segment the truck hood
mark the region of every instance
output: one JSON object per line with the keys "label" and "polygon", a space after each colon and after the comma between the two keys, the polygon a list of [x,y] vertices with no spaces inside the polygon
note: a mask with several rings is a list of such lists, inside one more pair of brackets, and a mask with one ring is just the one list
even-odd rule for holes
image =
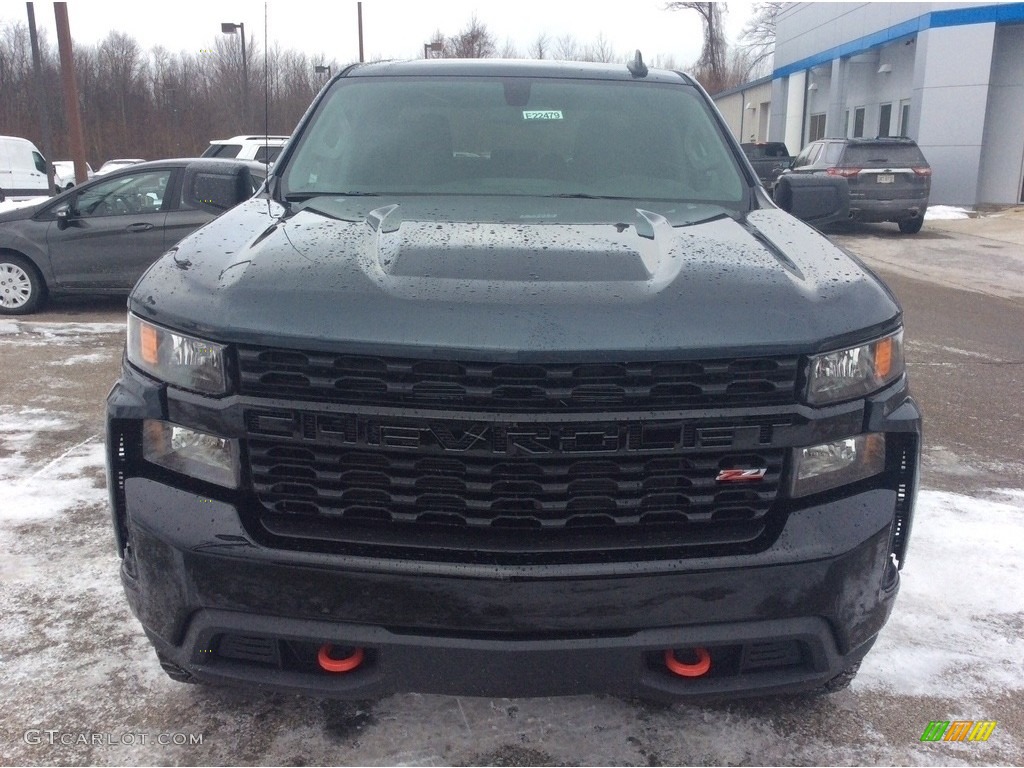
{"label": "truck hood", "polygon": [[144,275],[129,298],[131,310],[155,322],[217,341],[312,349],[434,354],[437,349],[463,356],[513,359],[570,353],[580,358],[612,355],[698,357],[729,355],[806,353],[858,342],[897,326],[901,315],[897,302],[876,276],[817,232],[774,207],[739,216],[713,206],[656,204],[641,208],[623,201],[538,199],[534,211],[515,198],[512,216],[508,199],[318,198],[289,210],[263,197],[246,202],[182,241]]}

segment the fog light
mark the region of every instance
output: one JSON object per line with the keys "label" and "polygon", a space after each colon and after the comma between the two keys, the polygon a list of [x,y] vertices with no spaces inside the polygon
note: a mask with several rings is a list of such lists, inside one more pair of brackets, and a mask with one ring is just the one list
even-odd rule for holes
{"label": "fog light", "polygon": [[824,491],[860,480],[882,472],[885,466],[885,438],[883,434],[872,433],[795,450],[793,480],[791,496],[798,497]]}
{"label": "fog light", "polygon": [[237,488],[239,483],[239,452],[238,441],[208,434],[166,422],[154,420],[143,420],[143,456],[146,461],[195,478],[230,488]]}

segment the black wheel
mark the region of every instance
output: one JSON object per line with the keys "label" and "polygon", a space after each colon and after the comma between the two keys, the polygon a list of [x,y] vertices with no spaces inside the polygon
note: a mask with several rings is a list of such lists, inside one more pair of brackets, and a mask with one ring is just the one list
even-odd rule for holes
{"label": "black wheel", "polygon": [[906,234],[915,234],[919,232],[923,225],[923,217],[919,216],[913,218],[904,220],[897,222],[901,233]]}
{"label": "black wheel", "polygon": [[19,255],[0,252],[0,315],[19,315],[32,313],[41,307],[41,303],[45,300],[46,286],[36,267],[29,260]]}

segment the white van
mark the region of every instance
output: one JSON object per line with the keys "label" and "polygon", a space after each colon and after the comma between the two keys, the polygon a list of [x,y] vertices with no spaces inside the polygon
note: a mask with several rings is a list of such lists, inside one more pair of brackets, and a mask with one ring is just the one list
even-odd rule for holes
{"label": "white van", "polygon": [[264,163],[273,163],[279,154],[290,136],[276,135],[242,135],[227,139],[211,141],[209,147],[203,152],[202,157],[214,157],[253,160]]}
{"label": "white van", "polygon": [[36,146],[31,142],[23,138],[7,136],[0,136],[0,199],[19,200],[39,196],[46,196],[50,194],[47,183],[46,161]]}

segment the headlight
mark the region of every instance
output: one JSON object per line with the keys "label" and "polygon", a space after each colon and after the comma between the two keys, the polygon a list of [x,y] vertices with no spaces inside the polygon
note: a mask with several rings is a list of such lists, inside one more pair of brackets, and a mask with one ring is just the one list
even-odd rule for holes
{"label": "headlight", "polygon": [[883,434],[872,433],[795,450],[793,478],[791,497],[799,497],[820,492],[851,483],[881,473],[885,467],[885,438]]}
{"label": "headlight", "polygon": [[143,423],[143,457],[148,461],[174,471],[229,488],[237,488],[239,483],[239,452],[238,441],[208,434],[162,421],[146,419]]}
{"label": "headlight", "polygon": [[813,405],[823,405],[863,396],[882,388],[899,378],[904,373],[902,330],[864,345],[811,357],[807,379],[807,402]]}
{"label": "headlight", "polygon": [[217,344],[166,329],[143,320],[129,312],[127,332],[127,355],[129,362],[154,377],[174,386],[207,394],[224,394],[227,390],[227,379],[225,371],[225,346]]}

